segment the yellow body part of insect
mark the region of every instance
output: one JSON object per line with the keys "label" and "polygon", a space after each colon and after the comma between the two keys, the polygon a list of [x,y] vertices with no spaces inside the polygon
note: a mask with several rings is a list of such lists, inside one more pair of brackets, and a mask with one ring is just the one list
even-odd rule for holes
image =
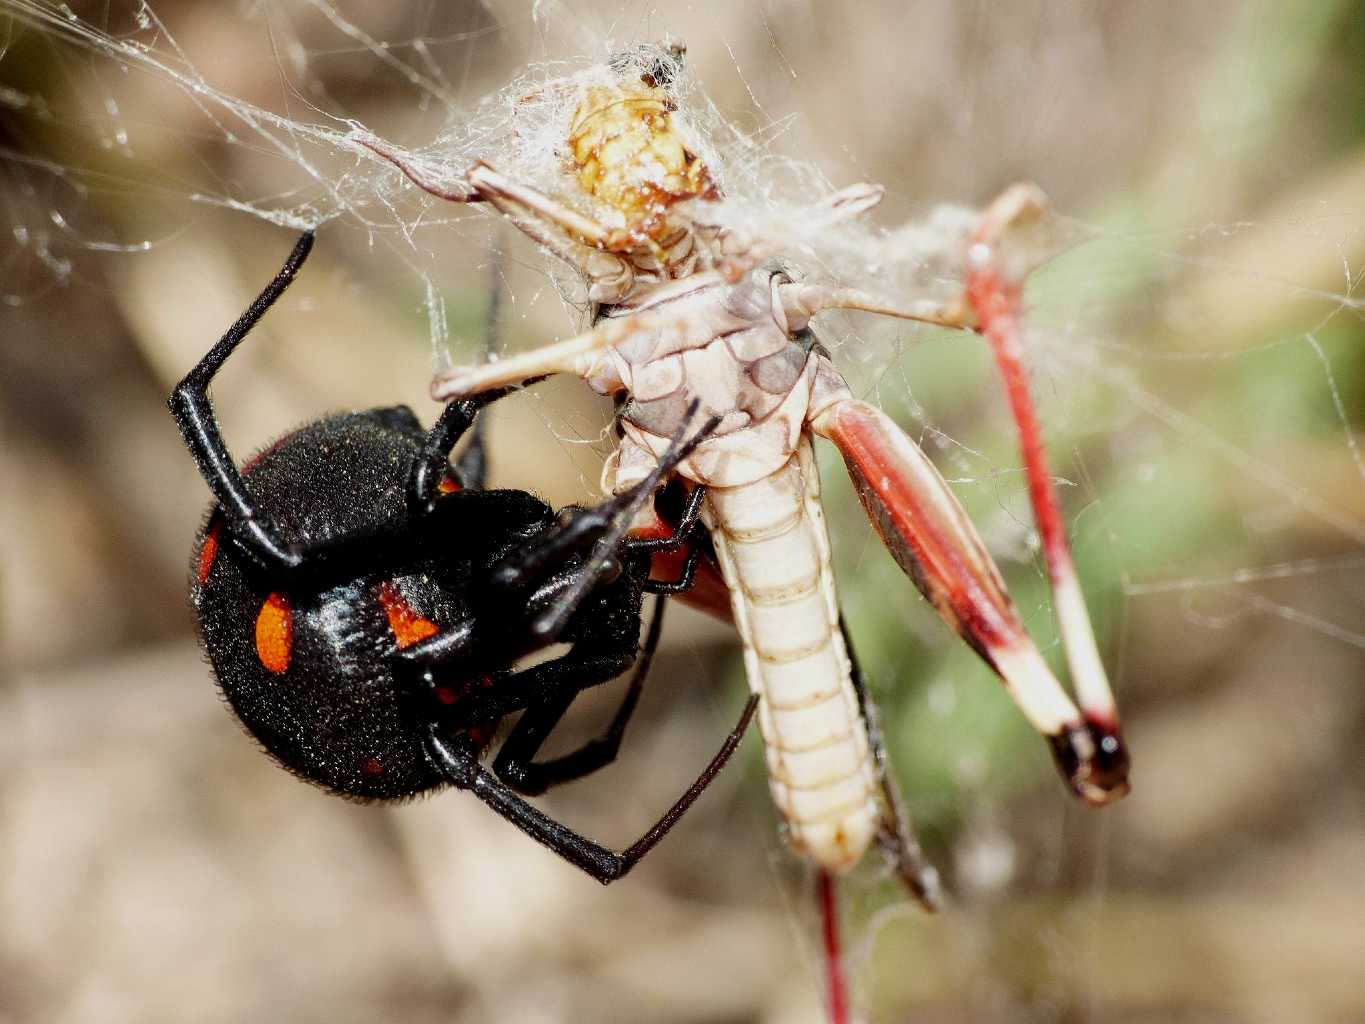
{"label": "yellow body part of insect", "polygon": [[624,221],[622,242],[640,245],[667,243],[672,232],[666,214],[675,203],[692,198],[715,198],[717,193],[707,166],[689,146],[676,122],[672,103],[663,90],[641,84],[593,85],[585,89],[571,123],[569,140],[578,182],[583,191],[618,212]]}

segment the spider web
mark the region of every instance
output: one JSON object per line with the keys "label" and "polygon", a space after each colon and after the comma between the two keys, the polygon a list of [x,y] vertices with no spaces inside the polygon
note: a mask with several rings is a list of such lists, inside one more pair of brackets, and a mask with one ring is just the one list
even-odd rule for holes
{"label": "spider web", "polygon": [[[1365,456],[1359,443],[1365,404],[1361,282],[1365,269],[1362,140],[1320,110],[1365,99],[1359,74],[1332,39],[1350,20],[1350,5],[1327,3],[1291,24],[1270,10],[1219,3],[1182,13],[1108,10],[1079,16],[1068,6],[926,5],[908,27],[894,3],[850,4],[835,15],[802,2],[646,8],[620,3],[415,3],[390,12],[319,0],[217,7],[172,3],[63,5],[5,0],[0,72],[6,250],[0,300],[16,318],[73,289],[145,281],[155,260],[220,231],[252,260],[229,266],[245,297],[288,248],[288,232],[314,226],[342,280],[309,301],[378,309],[399,324],[383,341],[440,362],[477,359],[490,269],[505,294],[500,345],[519,348],[573,333],[585,309],[578,282],[484,214],[423,195],[358,141],[380,137],[439,181],[482,159],[551,193],[563,192],[557,141],[574,106],[569,84],[592,78],[619,45],[676,34],[690,46],[679,111],[726,192],[726,222],[783,243],[799,268],[903,298],[951,294],[961,217],[1016,179],[1035,179],[1054,197],[1070,244],[1031,279],[1030,361],[1081,568],[1121,701],[1142,710],[1151,749],[1178,751],[1198,738],[1162,707],[1235,709],[1238,688],[1263,696],[1261,664],[1314,666],[1308,703],[1341,700],[1351,721],[1365,640]],[[1135,809],[1117,839],[1040,799],[1023,805],[1041,824],[1022,827],[1010,798],[1046,768],[1012,778],[1011,762],[1037,753],[1003,701],[983,698],[982,671],[944,639],[931,615],[884,600],[907,589],[875,548],[834,462],[826,466],[845,609],[878,689],[902,783],[965,892],[983,898],[1084,873],[1080,892],[1112,906],[1106,870],[1152,877],[1112,847],[1161,818]],[[824,322],[825,339],[856,390],[891,410],[940,464],[1007,573],[1030,628],[1054,655],[1044,577],[1009,422],[983,346],[963,335],[845,315]],[[812,233],[799,211],[832,189],[862,179],[889,186],[883,206],[857,223]],[[605,448],[601,413],[562,395],[536,404],[541,424],[564,448]],[[933,959],[899,923],[862,929],[873,1001],[892,988],[875,965],[888,947]],[[944,973],[972,961],[992,927],[982,923],[955,942]],[[594,486],[590,464],[574,453],[567,498]],[[200,338],[148,358],[184,365]],[[1154,791],[1181,785],[1165,763],[1151,768]],[[350,371],[340,359],[308,371],[324,383]],[[1176,838],[1142,848],[1175,862]],[[544,490],[546,468],[514,482]],[[865,903],[885,906],[886,889],[870,885]],[[1048,925],[1058,943],[1078,942],[1075,931]],[[1041,997],[1026,1008],[1039,1020],[1052,1013]]]}

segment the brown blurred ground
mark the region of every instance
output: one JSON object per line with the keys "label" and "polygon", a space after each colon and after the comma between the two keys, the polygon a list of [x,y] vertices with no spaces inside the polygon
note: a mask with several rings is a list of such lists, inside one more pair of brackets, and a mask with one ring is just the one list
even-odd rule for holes
{"label": "brown blurred ground", "polygon": [[[947,913],[926,921],[871,869],[848,885],[860,1002],[883,1021],[1342,1022],[1365,1020],[1365,780],[1362,747],[1365,485],[1346,439],[1365,421],[1365,335],[1354,311],[1322,323],[1365,258],[1365,96],[1361,8],[1342,2],[1294,17],[1274,5],[706,3],[684,12],[577,3],[551,13],[550,53],[576,53],[573,37],[686,35],[698,76],[725,113],[756,129],[796,113],[779,146],[817,160],[836,183],[864,177],[890,185],[882,220],[893,224],[943,200],[981,202],[1015,179],[1039,180],[1062,209],[1110,233],[1039,301],[1047,321],[1104,327],[1113,389],[1054,370],[1039,395],[1071,411],[1059,464],[1095,468],[1070,511],[1099,507],[1125,561],[1113,569],[1103,537],[1086,547],[1136,760],[1134,796],[1097,816],[1068,805],[1035,741],[1002,740],[936,758],[948,782],[901,775],[957,896]],[[220,705],[194,642],[184,596],[186,553],[207,497],[164,409],[164,395],[271,274],[291,243],[287,230],[187,199],[197,189],[265,196],[278,187],[269,155],[229,143],[167,83],[11,27],[0,56],[0,85],[47,98],[56,116],[10,101],[0,108],[0,220],[30,229],[29,242],[3,254],[0,363],[0,1021],[818,1021],[816,932],[801,867],[780,849],[754,750],[630,880],[603,891],[457,794],[391,810],[351,806],[299,784],[261,758]],[[427,331],[413,277],[340,224],[214,392],[236,453],[325,410],[407,401],[429,418]],[[687,613],[672,615],[666,648],[620,764],[546,802],[595,837],[626,843],[671,799],[728,726],[742,687],[727,631]],[[154,8],[207,77],[235,94],[277,109],[290,38],[310,53],[311,100],[409,142],[435,132],[440,118],[309,5],[270,5],[293,33],[272,35],[258,9],[164,0]],[[905,584],[887,601],[883,556],[845,500],[837,541],[851,617],[877,668],[894,754],[906,762],[946,670],[914,668],[949,645]],[[592,492],[607,410],[572,382],[556,382],[495,414],[494,478],[564,503]],[[499,87],[542,45],[525,7],[340,4],[375,39],[428,38],[464,98]],[[989,390],[933,389],[928,368],[907,362],[877,394],[912,379],[915,415],[963,439],[983,420],[1010,465],[1008,427]],[[564,333],[566,319],[529,248],[513,249],[509,345]],[[453,231],[437,259],[471,329],[486,299],[485,238]],[[1199,577],[1324,558],[1272,580],[1124,595],[1124,583]],[[1347,422],[1342,430],[1320,367],[1259,357],[1319,330]],[[136,136],[131,156],[100,154],[103,101],[112,96]],[[1003,502],[982,529],[1005,552],[1019,540]],[[1150,471],[1170,494],[1154,523],[1138,484]],[[110,253],[82,243],[150,239],[149,252]],[[38,227],[70,276],[53,273],[33,239]],[[1205,440],[1203,425],[1248,455],[1242,464]],[[606,704],[591,699],[579,727],[587,730]],[[1154,417],[1148,398],[1192,420]],[[984,701],[978,680],[949,694]],[[34,160],[99,174],[52,174]]]}

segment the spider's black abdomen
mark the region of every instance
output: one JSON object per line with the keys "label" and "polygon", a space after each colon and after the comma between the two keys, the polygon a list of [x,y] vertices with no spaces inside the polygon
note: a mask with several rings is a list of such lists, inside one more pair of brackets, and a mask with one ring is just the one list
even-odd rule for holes
{"label": "spider's black abdomen", "polygon": [[[395,651],[471,618],[467,591],[487,565],[447,546],[439,559],[423,552],[422,538],[409,523],[404,487],[423,434],[407,409],[386,409],[337,416],[311,423],[281,439],[247,464],[244,476],[258,507],[278,523],[287,542],[312,550],[372,534],[375,541],[348,548],[347,556],[322,570],[282,579],[251,562],[226,538],[223,515],[215,509],[198,537],[192,594],[204,642],[221,688],[242,723],[285,768],[333,791],[359,799],[394,799],[413,795],[443,783],[425,757],[420,732],[404,713],[392,666]],[[535,522],[553,521],[549,507],[528,495],[516,511]],[[512,535],[527,526],[515,514],[497,528]],[[486,536],[466,546],[475,552],[496,551]],[[439,501],[459,504],[462,494],[449,494]],[[445,516],[447,529],[459,517]]]}
{"label": "spider's black abdomen", "polygon": [[262,451],[242,467],[255,500],[293,542],[314,546],[359,535],[406,521],[405,492],[408,471],[423,439],[423,431],[411,410],[403,406],[340,414],[306,424]]}
{"label": "spider's black abdomen", "polygon": [[239,560],[223,556],[198,601],[203,637],[222,691],[243,725],[282,766],[306,779],[347,796],[365,799],[392,799],[416,794],[442,781],[427,765],[419,737],[406,725],[387,657],[396,645],[379,604],[366,585],[356,580],[315,593],[270,590],[245,578]]}

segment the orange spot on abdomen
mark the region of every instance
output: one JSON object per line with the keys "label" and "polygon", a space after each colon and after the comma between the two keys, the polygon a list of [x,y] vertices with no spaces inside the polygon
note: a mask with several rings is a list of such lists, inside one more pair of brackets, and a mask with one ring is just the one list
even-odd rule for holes
{"label": "orange spot on abdomen", "polygon": [[462,488],[450,475],[443,475],[437,485],[438,492],[442,494],[447,494],[459,492]]}
{"label": "orange spot on abdomen", "polygon": [[292,607],[287,595],[282,592],[272,592],[262,605],[256,621],[255,640],[258,656],[263,666],[273,673],[280,674],[288,669],[292,655]]}
{"label": "orange spot on abdomen", "polygon": [[214,513],[207,527],[197,559],[196,570],[196,580],[200,586],[204,585],[209,577],[216,557],[222,521],[218,514]]}
{"label": "orange spot on abdomen", "polygon": [[439,627],[416,611],[393,582],[384,580],[375,589],[375,595],[385,612],[399,649],[403,649],[439,633]]}

